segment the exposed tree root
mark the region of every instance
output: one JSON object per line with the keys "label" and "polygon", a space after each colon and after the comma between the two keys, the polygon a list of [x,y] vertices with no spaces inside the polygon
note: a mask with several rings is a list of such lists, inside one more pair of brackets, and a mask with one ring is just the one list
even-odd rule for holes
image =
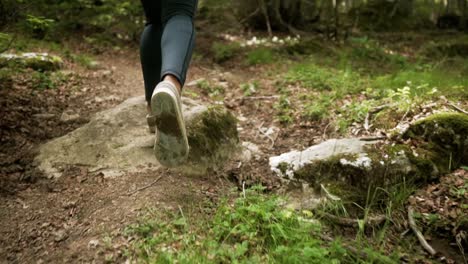
{"label": "exposed tree root", "polygon": [[358,227],[359,226],[359,222],[364,221],[365,225],[372,226],[377,226],[383,223],[387,218],[385,215],[379,215],[367,217],[366,219],[357,219],[340,217],[327,213],[320,213],[328,220],[329,220],[334,223],[339,225],[346,226]]}
{"label": "exposed tree root", "polygon": [[421,232],[418,228],[415,222],[414,217],[414,210],[411,205],[408,208],[408,216],[409,224],[411,228],[416,235],[420,243],[426,251],[427,250],[431,255],[435,255],[437,253],[436,252],[429,244],[426,240]]}

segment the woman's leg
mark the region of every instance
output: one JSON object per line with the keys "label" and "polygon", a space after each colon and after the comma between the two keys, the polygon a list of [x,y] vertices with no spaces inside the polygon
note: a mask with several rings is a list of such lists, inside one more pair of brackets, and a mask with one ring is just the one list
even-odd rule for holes
{"label": "woman's leg", "polygon": [[161,16],[162,32],[160,44],[161,64],[159,76],[163,81],[158,83],[152,94],[150,103],[151,111],[151,116],[155,118],[155,123],[157,131],[154,149],[156,157],[161,164],[168,167],[172,167],[180,165],[188,158],[189,146],[182,111],[180,95],[182,87],[185,82],[186,75],[194,44],[194,31],[193,18],[196,8],[197,0],[161,0]]}
{"label": "woman's leg", "polygon": [[188,68],[191,58],[194,46],[195,32],[193,20],[197,6],[197,0],[162,0],[162,15],[163,31],[161,41],[162,58],[161,75],[162,79],[172,82],[180,91],[185,82]]}
{"label": "woman's leg", "polygon": [[142,67],[145,89],[145,97],[148,104],[150,103],[152,94],[154,89],[161,79],[161,67],[162,63],[161,46],[162,29],[161,10],[161,2],[158,0],[141,0],[145,12],[146,20],[146,25],[141,37],[140,48],[140,58]]}

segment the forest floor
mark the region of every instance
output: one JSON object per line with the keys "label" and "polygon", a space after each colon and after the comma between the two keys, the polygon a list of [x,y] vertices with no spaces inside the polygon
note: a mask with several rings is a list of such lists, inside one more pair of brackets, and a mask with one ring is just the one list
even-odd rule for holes
{"label": "forest floor", "polygon": [[[210,103],[221,101],[238,119],[240,141],[255,143],[261,151],[259,157],[235,170],[229,167],[206,176],[187,176],[167,169],[131,174],[112,179],[90,175],[84,167],[69,167],[59,179],[49,179],[36,169],[33,161],[38,145],[65,134],[85,124],[95,112],[113,107],[128,98],[144,94],[137,47],[101,52],[72,42],[66,45],[67,51],[41,44],[33,47],[33,51],[48,51],[64,57],[65,64],[60,74],[37,72],[28,69],[14,73],[3,73],[0,104],[1,110],[0,231],[0,263],[125,262],[130,256],[145,257],[152,254],[142,254],[134,243],[144,241],[127,230],[150,214],[161,217],[160,222],[171,221],[162,215],[166,212],[204,219],[203,212],[213,213],[222,199],[236,197],[239,193],[233,191],[260,184],[270,191],[280,190],[280,181],[269,171],[268,158],[295,149],[303,149],[328,139],[349,136],[385,136],[391,129],[438,111],[456,111],[455,108],[468,109],[468,67],[466,53],[436,46],[440,43],[460,42],[460,36],[452,35],[449,42],[440,37],[424,50],[417,48],[434,36],[421,34],[405,35],[387,35],[357,38],[348,46],[337,46],[314,40],[309,42],[284,38],[284,44],[274,41],[267,42],[228,35],[213,36],[201,34],[188,78],[185,95]],[[454,220],[466,214],[468,175],[465,167],[429,186],[423,186],[408,202],[429,216],[420,216],[420,223],[428,223],[435,216],[450,222],[444,227],[438,227],[437,231],[444,229],[441,254],[431,258],[413,243],[415,238],[399,238],[408,223],[397,221],[405,211],[404,207],[395,210],[395,226],[377,246],[372,242],[366,244],[385,255],[397,248],[400,260],[420,263],[443,262],[447,263],[462,262],[464,257],[455,243]],[[443,53],[441,59],[420,60],[422,52]],[[351,239],[359,232],[354,229],[334,227]],[[458,206],[444,215],[437,208]],[[372,241],[378,231],[373,230],[364,235]],[[78,117],[67,121],[63,116],[64,112]],[[436,189],[445,201],[430,195]],[[379,43],[399,43],[389,47]]]}

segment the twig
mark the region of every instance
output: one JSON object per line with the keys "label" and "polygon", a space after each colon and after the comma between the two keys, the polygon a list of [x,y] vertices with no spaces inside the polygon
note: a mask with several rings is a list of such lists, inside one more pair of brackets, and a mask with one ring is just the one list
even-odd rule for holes
{"label": "twig", "polygon": [[[321,213],[324,217],[333,222],[340,225],[345,226],[359,226],[359,221],[364,221],[360,219],[356,219],[340,217],[327,213]],[[371,226],[378,226],[388,218],[384,215],[377,215],[375,216],[371,216],[366,218],[365,220],[365,224]]]}
{"label": "twig", "polygon": [[[345,243],[341,243],[341,247],[342,246],[347,250],[363,259],[367,259],[368,257],[366,253],[362,251],[358,250],[352,246],[349,245]],[[331,237],[326,235],[320,235],[320,237],[321,239],[329,242],[333,242],[335,240]]]}
{"label": "twig", "polygon": [[364,124],[363,126],[366,131],[367,133],[370,127],[369,122],[370,114],[369,111],[366,115]]}
{"label": "twig", "polygon": [[428,243],[421,232],[418,228],[415,222],[414,217],[414,210],[411,205],[408,208],[408,216],[409,224],[411,228],[416,235],[420,243],[426,251],[427,250],[431,255],[435,255],[437,253],[436,252]]}
{"label": "twig", "polygon": [[333,201],[341,201],[341,198],[337,196],[330,193],[323,184],[320,184],[321,190],[325,195],[327,198]]}
{"label": "twig", "polygon": [[164,175],[161,175],[152,182],[149,184],[137,189],[134,191],[130,192],[124,195],[129,196],[130,196],[136,193],[151,187],[155,185],[163,176]]}
{"label": "twig", "polygon": [[245,181],[242,181],[242,187],[243,197],[245,200],[246,196],[245,185]]}
{"label": "twig", "polygon": [[371,137],[359,138],[360,141],[373,141],[386,139],[388,137],[382,136],[374,136],[376,137]]}
{"label": "twig", "polygon": [[455,109],[455,110],[464,114],[467,114],[468,116],[468,111],[465,110],[459,107],[454,104],[449,102],[448,105]]}
{"label": "twig", "polygon": [[256,10],[238,22],[241,24],[245,23],[245,22],[253,16],[257,14],[260,10],[260,8],[259,6]]}
{"label": "twig", "polygon": [[409,113],[410,109],[409,107],[399,122],[398,125],[404,121],[404,120],[407,116]]}
{"label": "twig", "polygon": [[276,133],[276,135],[274,139],[273,137],[272,143],[270,147],[270,149],[273,149],[277,140],[279,136],[280,132]]}
{"label": "twig", "polygon": [[370,114],[374,114],[379,112],[386,108],[391,106],[391,104],[383,104],[385,105],[378,106],[371,109],[369,111]]}
{"label": "twig", "polygon": [[276,99],[280,97],[280,96],[275,95],[273,96],[256,96],[244,97],[236,98],[236,100],[266,100]]}
{"label": "twig", "polygon": [[324,139],[326,139],[326,133],[331,124],[331,123],[332,122],[328,123],[324,129],[322,137]]}
{"label": "twig", "polygon": [[265,132],[261,130],[261,126],[260,128],[259,126],[258,131],[270,140],[272,144],[272,147],[275,143],[275,140],[271,137]]}

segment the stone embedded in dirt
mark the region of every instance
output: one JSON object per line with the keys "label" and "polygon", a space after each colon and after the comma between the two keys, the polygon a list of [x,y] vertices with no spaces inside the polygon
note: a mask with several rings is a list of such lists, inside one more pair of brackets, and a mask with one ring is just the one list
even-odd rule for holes
{"label": "stone embedded in dirt", "polygon": [[332,193],[359,201],[363,201],[369,193],[372,193],[379,188],[386,189],[410,182],[425,182],[435,179],[441,175],[468,163],[468,116],[455,113],[444,113],[433,115],[411,124],[409,128],[401,137],[406,140],[411,140],[411,143],[392,142],[380,140],[366,140],[355,138],[329,140],[301,151],[293,151],[270,158],[271,170],[283,178],[290,180],[308,184],[316,190],[323,186],[330,189]]}
{"label": "stone embedded in dirt", "polygon": [[[293,151],[270,158],[270,166],[273,171],[282,177],[286,177],[289,179],[294,179],[295,173],[313,162],[326,160],[334,157],[343,156],[338,161],[344,165],[349,165],[359,167],[368,168],[369,166],[370,159],[364,151],[364,146],[378,143],[378,141],[366,141],[355,138],[349,139],[332,139],[306,149],[302,151]],[[345,156],[354,156],[356,157],[352,160],[345,158]]]}
{"label": "stone embedded in dirt", "polygon": [[99,240],[95,239],[93,239],[89,241],[88,244],[88,248],[94,248],[98,247],[99,243]]}
{"label": "stone embedded in dirt", "polygon": [[27,67],[31,68],[35,70],[46,71],[52,71],[57,70],[61,68],[63,62],[61,58],[57,56],[46,53],[23,53],[19,55],[17,54],[0,54],[0,65],[4,65],[4,64],[13,66],[22,67]]}
{"label": "stone embedded in dirt", "polygon": [[64,111],[61,115],[60,120],[61,122],[66,123],[70,123],[76,121],[80,119],[80,115],[79,114],[67,111]]}
{"label": "stone embedded in dirt", "polygon": [[65,230],[61,229],[53,233],[54,237],[54,241],[56,242],[60,242],[68,238],[68,236]]}
{"label": "stone embedded in dirt", "polygon": [[262,154],[263,154],[259,147],[255,144],[251,142],[242,142],[242,153],[240,159],[242,162],[246,162],[246,163],[252,160],[253,157],[255,160],[259,160],[260,159]]}
{"label": "stone embedded in dirt", "polygon": [[380,140],[368,140],[356,138],[347,139],[332,139],[306,149],[302,151],[292,151],[269,159],[271,168],[277,175],[286,179],[308,184],[314,189],[318,191],[322,185],[330,189],[332,194],[343,195],[347,200],[351,196],[356,202],[366,198],[367,190],[374,190],[379,187],[385,188],[391,185],[402,183],[408,176],[421,177],[417,172],[417,168],[412,164],[405,151],[401,150],[399,145],[392,145]]}
{"label": "stone embedded in dirt", "polygon": [[[53,140],[40,147],[38,155],[35,160],[40,168],[50,177],[60,177],[63,170],[70,166],[85,166],[90,173],[103,173],[105,177],[121,176],[127,172],[135,172],[150,169],[156,169],[160,167],[153,153],[154,135],[149,133],[146,121],[146,102],[143,96],[129,99],[114,108],[96,114],[89,123],[62,137]],[[236,126],[236,119],[222,106],[205,106],[198,102],[184,97],[182,101],[190,148],[189,158],[186,165],[182,169],[189,172],[202,173],[204,169],[218,165],[222,166],[223,162],[237,149],[238,141]]]}

